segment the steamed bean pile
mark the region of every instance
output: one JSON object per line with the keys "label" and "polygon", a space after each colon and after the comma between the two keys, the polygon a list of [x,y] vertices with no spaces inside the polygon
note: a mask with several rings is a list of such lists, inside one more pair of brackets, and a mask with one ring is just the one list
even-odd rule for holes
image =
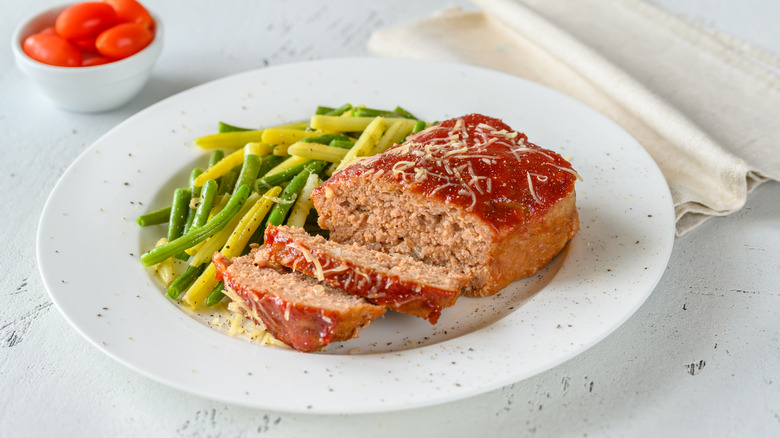
{"label": "steamed bean pile", "polygon": [[313,233],[324,232],[318,229],[310,193],[334,172],[356,159],[381,153],[429,125],[400,107],[388,111],[345,104],[337,108],[319,107],[308,121],[259,129],[241,128],[220,121],[218,133],[195,139],[195,145],[211,151],[206,169],[196,168],[191,170],[188,187],[174,189],[170,206],[137,217],[137,223],[142,226],[167,224],[167,235],[160,238],[155,247],[142,255],[141,260],[145,266],[154,268],[156,276],[166,285],[170,299],[179,300],[192,309],[202,306],[213,306],[224,300],[223,284],[215,278],[215,268],[210,260],[217,250],[229,258],[248,253],[251,244],[262,244],[265,229],[269,224],[302,227]]}

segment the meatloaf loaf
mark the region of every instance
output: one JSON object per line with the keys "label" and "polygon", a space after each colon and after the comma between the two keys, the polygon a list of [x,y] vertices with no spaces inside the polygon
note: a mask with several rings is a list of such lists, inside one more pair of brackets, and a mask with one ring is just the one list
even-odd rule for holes
{"label": "meatloaf loaf", "polygon": [[470,114],[436,124],[416,134],[382,154],[356,161],[335,174],[312,194],[321,227],[330,230],[330,239],[345,244],[357,243],[387,253],[406,254],[433,265],[446,267],[469,278],[462,295],[485,296],[495,293],[515,280],[532,275],[549,262],[578,231],[579,224],[575,201],[574,183],[578,176],[570,164],[558,154],[529,142],[526,135],[513,130],[499,119],[477,114]]}
{"label": "meatloaf loaf", "polygon": [[423,317],[434,325],[439,317],[442,309],[454,304],[465,281],[464,277],[450,274],[446,268],[429,265],[407,256],[381,253],[356,244],[347,245],[325,240],[322,236],[312,236],[300,228],[270,225],[265,232],[265,246],[271,260],[297,271],[316,278],[322,282],[366,298],[370,301],[396,311]]}
{"label": "meatloaf loaf", "polygon": [[299,351],[308,352],[315,351],[331,342],[344,341],[358,336],[360,330],[385,312],[385,307],[374,305],[363,298],[319,282],[315,279],[271,263],[264,248],[254,248],[249,254],[229,260],[220,253],[215,253],[213,261],[217,270],[217,278],[224,282],[226,295],[239,306],[246,315],[264,324],[266,328],[274,337]]}

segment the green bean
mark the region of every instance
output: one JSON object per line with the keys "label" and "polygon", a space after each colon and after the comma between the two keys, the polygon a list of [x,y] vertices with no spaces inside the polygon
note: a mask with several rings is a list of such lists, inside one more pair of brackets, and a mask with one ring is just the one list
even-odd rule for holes
{"label": "green bean", "polygon": [[194,182],[199,175],[203,173],[203,169],[197,167],[192,169],[189,178],[189,184],[191,192],[193,197],[198,197],[200,194],[200,187],[195,187]]}
{"label": "green bean", "polygon": [[[190,229],[199,227],[204,225],[208,218],[216,193],[216,183],[212,180],[208,180],[201,188],[201,195],[196,209],[194,211],[191,207],[183,233],[184,234],[188,233]],[[184,251],[180,251],[175,257],[181,260],[186,261],[191,256]]]}
{"label": "green bean", "polygon": [[207,180],[201,188],[201,194],[191,227],[191,229],[201,227],[207,222],[209,214],[214,204],[217,190],[217,183],[213,180]]}
{"label": "green bean", "polygon": [[336,139],[337,140],[330,141],[329,146],[334,147],[336,147],[344,149],[350,149],[354,146],[354,142],[349,140],[345,141]]}
{"label": "green bean", "polygon": [[[224,158],[224,151],[220,149],[214,149],[210,155],[208,167],[210,168],[211,167],[218,163],[218,162]],[[218,184],[221,182],[222,178],[215,178],[215,182]]]}
{"label": "green bean", "polygon": [[197,267],[189,266],[188,268],[184,273],[174,280],[168,288],[168,296],[173,299],[178,299],[182,292],[186,291],[202,273],[205,268],[206,264],[203,264]]}
{"label": "green bean", "polygon": [[203,226],[190,230],[187,234],[165,244],[157,247],[142,255],[141,260],[146,267],[151,266],[161,262],[174,255],[206,239],[226,226],[233,217],[237,214],[251,191],[249,186],[245,185],[240,187],[231,197],[226,206],[217,214]]}
{"label": "green bean", "polygon": [[321,181],[325,181],[329,178],[332,173],[333,172],[329,173],[327,172],[330,165],[332,165],[335,163],[326,162],[326,166],[325,166],[318,172],[317,173]]}
{"label": "green bean", "polygon": [[224,153],[225,152],[220,149],[216,149],[211,153],[208,166],[211,167],[213,166],[223,158],[224,158]]}
{"label": "green bean", "polygon": [[268,217],[268,224],[280,225],[285,222],[286,217],[295,201],[295,199],[301,191],[306,181],[311,174],[321,172],[328,163],[324,161],[314,161],[308,165],[292,179],[279,196],[280,200],[274,207]]}
{"label": "green bean", "polygon": [[232,191],[239,176],[241,168],[240,164],[230,171],[225,175],[221,177],[221,182],[217,194],[223,194],[228,193]]}
{"label": "green bean", "polygon": [[274,186],[279,185],[294,178],[298,174],[308,165],[313,164],[313,159],[289,168],[281,172],[268,176],[266,176],[258,180],[257,185],[260,191],[266,190]]}
{"label": "green bean", "polygon": [[168,206],[161,209],[148,213],[142,215],[137,217],[136,222],[141,226],[147,226],[156,225],[168,222],[171,212],[171,206]]}
{"label": "green bean", "polygon": [[[184,225],[184,227],[182,231],[182,234],[186,234],[191,227],[194,219],[195,213],[195,209],[194,211],[191,207],[188,211],[188,215]],[[186,258],[182,258],[182,260],[186,260]]]}
{"label": "green bean", "polygon": [[324,115],[330,112],[334,111],[334,108],[323,106],[317,106],[315,113],[315,114],[320,115]]}
{"label": "green bean", "polygon": [[414,126],[412,130],[412,133],[416,133],[421,131],[426,128],[426,123],[423,121],[417,121]]}
{"label": "green bean", "polygon": [[404,117],[403,115],[392,111],[382,110],[362,107],[358,107],[353,109],[353,116],[358,117],[383,117],[400,118]]}
{"label": "green bean", "polygon": [[352,105],[348,103],[347,103],[329,112],[324,114],[324,115],[333,116],[339,116],[348,111],[352,109]]}
{"label": "green bean", "polygon": [[188,213],[190,200],[191,200],[191,191],[188,189],[177,188],[174,192],[171,212],[168,220],[169,225],[167,234],[167,238],[169,242],[179,238],[183,233]]}
{"label": "green bean", "polygon": [[220,121],[219,123],[219,127],[218,132],[221,133],[232,132],[247,131],[254,130],[252,129],[239,127],[225,123]]}
{"label": "green bean", "polygon": [[343,134],[323,134],[323,135],[312,137],[307,137],[300,140],[301,142],[312,143],[317,143],[327,145],[331,142],[335,140],[350,141],[349,137]]}
{"label": "green bean", "polygon": [[257,187],[255,183],[261,163],[261,159],[258,155],[252,154],[245,154],[242,167],[236,183],[236,187],[240,187],[244,185],[249,185],[253,190]]}
{"label": "green bean", "polygon": [[419,120],[419,119],[409,112],[403,108],[399,106],[395,106],[397,107],[394,110],[394,112],[406,118],[415,120]]}
{"label": "green bean", "polygon": [[206,306],[211,307],[219,303],[225,296],[223,291],[224,289],[224,284],[221,280],[217,285],[211,292],[207,298],[205,302]]}
{"label": "green bean", "polygon": [[264,177],[271,169],[275,167],[287,158],[281,156],[270,154],[262,158],[262,162],[258,171],[258,178]]}
{"label": "green bean", "polygon": [[[189,179],[191,195],[191,199],[193,198],[200,197],[201,187],[195,187],[194,183],[195,179],[204,171],[200,168],[195,168],[191,171]],[[195,214],[195,210],[190,207],[187,211],[187,216],[184,228],[183,229],[182,234],[185,234],[190,228],[194,219]]]}

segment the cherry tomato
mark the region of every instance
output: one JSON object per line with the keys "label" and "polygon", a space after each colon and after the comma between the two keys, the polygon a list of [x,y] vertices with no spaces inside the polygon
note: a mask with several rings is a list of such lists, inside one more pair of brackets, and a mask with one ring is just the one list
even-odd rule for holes
{"label": "cherry tomato", "polygon": [[96,41],[96,46],[99,54],[105,57],[116,60],[128,57],[138,52],[150,44],[154,37],[153,32],[141,24],[133,23],[122,23],[106,30],[99,35]]}
{"label": "cherry tomato", "polygon": [[106,3],[112,6],[116,12],[118,20],[121,23],[127,22],[140,24],[152,30],[154,25],[153,17],[142,4],[135,0],[102,0]]}
{"label": "cherry tomato", "polygon": [[45,28],[39,32],[37,33],[45,34],[49,34],[56,35],[56,31],[55,31],[54,27],[50,26]]}
{"label": "cherry tomato", "polygon": [[91,38],[86,38],[73,40],[69,41],[78,48],[84,53],[97,53],[96,44],[96,36]]}
{"label": "cherry tomato", "polygon": [[111,60],[104,57],[98,56],[93,56],[95,57],[85,58],[83,61],[81,65],[84,67],[101,65],[106,64],[111,62]]}
{"label": "cherry tomato", "polygon": [[55,25],[55,29],[58,35],[69,40],[75,40],[93,37],[117,23],[117,16],[115,10],[109,4],[98,2],[83,2],[69,7],[58,15]]}
{"label": "cherry tomato", "polygon": [[28,56],[37,61],[50,65],[66,67],[77,67],[81,65],[82,61],[82,56],[78,48],[63,38],[54,34],[39,33],[30,36],[25,39],[23,45],[23,50]]}

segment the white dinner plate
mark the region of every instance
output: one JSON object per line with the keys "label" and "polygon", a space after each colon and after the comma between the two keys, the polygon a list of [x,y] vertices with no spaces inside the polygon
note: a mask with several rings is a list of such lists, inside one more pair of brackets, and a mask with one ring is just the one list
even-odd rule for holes
{"label": "white dinner plate", "polygon": [[[663,274],[673,246],[674,224],[671,196],[661,173],[644,149],[629,135],[601,114],[562,94],[515,77],[470,66],[420,61],[377,59],[336,59],[272,67],[243,73],[199,86],[156,104],[121,123],[94,143],[70,166],[52,191],[41,216],[37,244],[39,268],[51,298],[67,320],[98,349],[139,373],[179,389],[221,401],[279,411],[326,413],[354,413],[398,410],[451,401],[495,389],[545,371],[586,350],[621,325],[645,301]],[[570,160],[584,180],[576,184],[581,231],[539,275],[516,282],[493,298],[462,298],[454,307],[445,310],[437,326],[407,315],[391,314],[362,330],[360,338],[331,346],[324,352],[310,354],[254,344],[213,329],[169,300],[151,271],[144,268],[138,258],[164,232],[160,226],[142,230],[134,221],[139,214],[165,206],[174,187],[185,186],[189,169],[206,161],[209,153],[193,146],[192,139],[216,132],[218,120],[241,126],[259,127],[308,119],[318,105],[338,106],[346,102],[390,110],[399,104],[422,119],[435,121],[475,112],[501,118],[536,144],[558,151]]]}

